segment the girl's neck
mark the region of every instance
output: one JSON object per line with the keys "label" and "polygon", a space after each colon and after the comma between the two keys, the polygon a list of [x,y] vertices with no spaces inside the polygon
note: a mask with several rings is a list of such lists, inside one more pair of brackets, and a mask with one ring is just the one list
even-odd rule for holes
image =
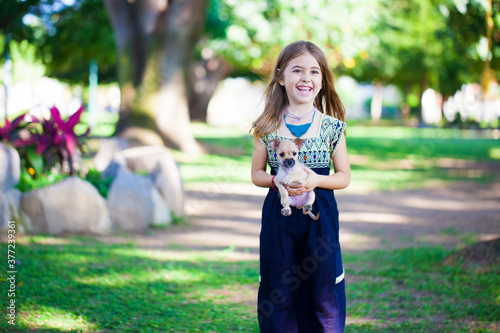
{"label": "girl's neck", "polygon": [[289,105],[287,109],[287,111],[293,115],[297,116],[301,116],[311,112],[314,108],[314,105],[312,104],[306,104],[304,105]]}

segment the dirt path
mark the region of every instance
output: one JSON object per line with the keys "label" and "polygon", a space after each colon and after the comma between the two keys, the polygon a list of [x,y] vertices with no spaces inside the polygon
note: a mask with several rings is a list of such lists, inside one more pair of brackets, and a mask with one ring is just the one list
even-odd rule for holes
{"label": "dirt path", "polygon": [[[467,241],[492,239],[500,236],[500,183],[487,186],[460,184],[445,188],[432,188],[417,190],[382,192],[357,192],[349,190],[335,191],[340,210],[341,236],[341,244],[344,252],[355,251],[385,247],[403,247],[428,244],[455,247]],[[187,226],[173,226],[165,230],[156,230],[152,233],[130,236],[139,247],[160,249],[195,250],[213,250],[233,247],[235,255],[245,259],[258,259],[258,253],[261,209],[266,190],[247,184],[203,184],[187,190],[186,212],[191,216],[191,224]]]}

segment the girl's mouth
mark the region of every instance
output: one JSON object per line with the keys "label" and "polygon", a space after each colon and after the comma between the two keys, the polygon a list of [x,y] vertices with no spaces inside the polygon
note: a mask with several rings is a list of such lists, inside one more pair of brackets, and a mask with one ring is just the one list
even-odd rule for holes
{"label": "girl's mouth", "polygon": [[306,94],[310,93],[312,90],[312,88],[310,87],[303,86],[299,86],[298,88],[297,86],[297,91],[298,89],[299,93]]}

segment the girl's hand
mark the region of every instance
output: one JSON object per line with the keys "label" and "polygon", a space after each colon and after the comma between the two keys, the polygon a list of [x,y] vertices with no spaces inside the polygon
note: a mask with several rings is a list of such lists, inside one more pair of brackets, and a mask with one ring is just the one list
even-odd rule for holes
{"label": "girl's hand", "polygon": [[309,168],[305,166],[305,169],[308,174],[307,178],[305,179],[303,183],[296,185],[284,185],[284,186],[287,190],[290,196],[300,195],[306,192],[309,192],[314,190],[320,183],[320,176],[314,172],[314,171]]}
{"label": "girl's hand", "polygon": [[308,174],[307,178],[305,180],[302,184],[302,186],[305,190],[307,192],[313,191],[314,189],[320,185],[321,181],[321,176],[315,173],[313,170],[306,166],[304,166],[304,168]]}
{"label": "girl's hand", "polygon": [[285,188],[290,196],[295,196],[300,195],[306,192],[305,187],[304,189],[303,184],[300,184],[296,185],[284,185]]}

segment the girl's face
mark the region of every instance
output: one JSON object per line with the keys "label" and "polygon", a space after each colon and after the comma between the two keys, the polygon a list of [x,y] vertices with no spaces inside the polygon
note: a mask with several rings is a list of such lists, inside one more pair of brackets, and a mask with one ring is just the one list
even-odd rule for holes
{"label": "girl's face", "polygon": [[322,87],[322,75],[319,63],[310,53],[304,53],[291,60],[284,70],[283,76],[279,81],[280,85],[285,87],[289,102],[291,107],[296,106],[305,106],[309,105],[312,110],[315,99]]}

